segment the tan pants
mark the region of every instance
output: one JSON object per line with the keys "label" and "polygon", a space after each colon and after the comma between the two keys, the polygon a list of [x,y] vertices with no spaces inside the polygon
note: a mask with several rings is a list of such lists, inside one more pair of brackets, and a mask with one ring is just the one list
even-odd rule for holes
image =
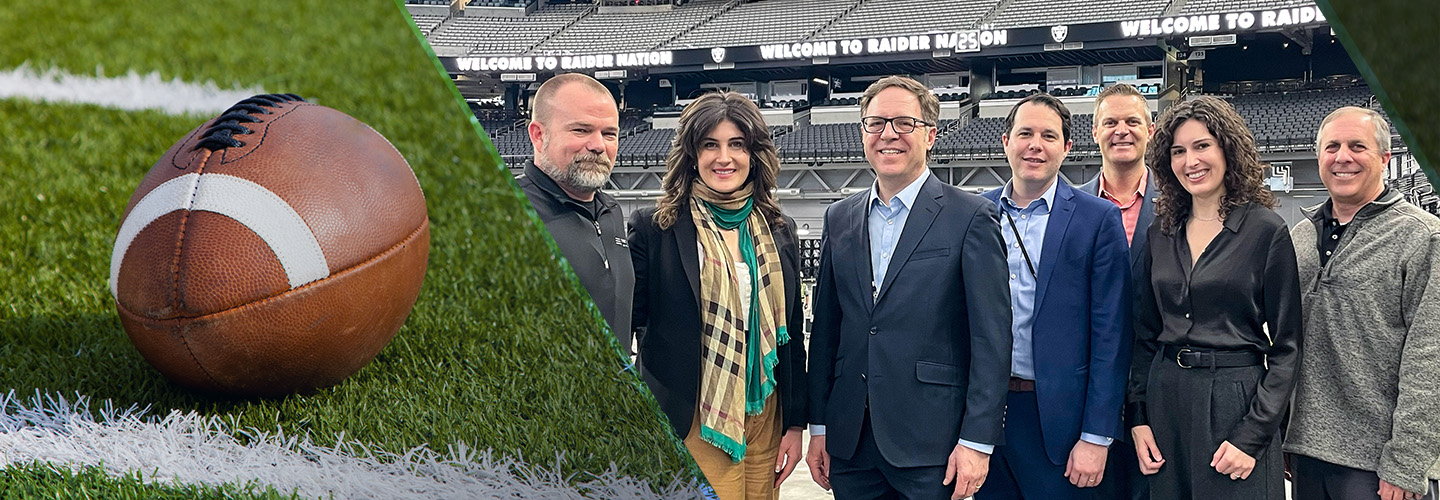
{"label": "tan pants", "polygon": [[761,414],[746,417],[745,428],[746,451],[740,463],[735,463],[727,453],[700,438],[700,418],[698,410],[684,443],[720,500],[778,500],[778,491],[775,487],[775,466],[778,459],[779,445],[783,432],[781,414],[778,404],[779,394],[774,392],[768,400]]}

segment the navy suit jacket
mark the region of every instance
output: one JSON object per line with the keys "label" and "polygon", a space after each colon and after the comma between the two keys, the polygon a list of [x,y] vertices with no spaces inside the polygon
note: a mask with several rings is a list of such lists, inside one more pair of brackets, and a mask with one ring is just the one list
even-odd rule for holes
{"label": "navy suit jacket", "polygon": [[826,425],[828,453],[843,460],[854,456],[868,404],[875,443],[885,460],[896,467],[944,466],[959,439],[988,444],[1001,444],[1011,345],[1011,318],[1005,255],[994,205],[945,183],[928,173],[910,212],[876,299],[872,294],[872,275],[867,221],[869,191],[855,194],[827,208],[815,296],[809,370],[812,423]]}
{"label": "navy suit jacket", "polygon": [[[1147,248],[1145,243],[1149,228],[1155,219],[1155,202],[1158,196],[1158,189],[1155,184],[1153,171],[1146,176],[1147,180],[1144,197],[1141,201],[1141,207],[1134,233],[1129,246],[1129,251],[1133,276],[1139,276],[1138,271],[1134,268],[1144,261],[1142,257]],[[1099,185],[1101,174],[1097,174],[1093,179],[1076,188],[1089,195],[1099,196]]]}
{"label": "navy suit jacket", "polygon": [[[1133,334],[1131,327],[1132,304],[1130,263],[1119,210],[1113,203],[1082,193],[1058,180],[1038,265],[1032,344],[1041,432],[1047,457],[1054,464],[1064,464],[1082,432],[1120,439],[1122,431],[1121,420]],[[1001,188],[984,194],[993,205],[1000,197]]]}

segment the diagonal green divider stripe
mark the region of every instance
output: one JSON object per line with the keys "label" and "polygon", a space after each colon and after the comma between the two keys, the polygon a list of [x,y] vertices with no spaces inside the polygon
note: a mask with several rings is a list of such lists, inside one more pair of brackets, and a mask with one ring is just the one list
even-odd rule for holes
{"label": "diagonal green divider stripe", "polygon": [[1435,75],[1440,74],[1440,67],[1432,51],[1440,45],[1440,31],[1435,30],[1435,7],[1432,2],[1401,0],[1316,0],[1342,44],[1388,114],[1394,126],[1408,145],[1433,186],[1440,186],[1440,166],[1430,162],[1431,154],[1440,154],[1440,90],[1434,86]]}
{"label": "diagonal green divider stripe", "polygon": [[[395,4],[410,21],[412,31],[423,47],[438,73],[450,83],[448,87],[457,103],[467,113],[471,125],[484,144],[489,157],[489,162],[505,174],[515,195],[524,201],[525,196],[505,164],[494,144],[469,108],[459,90],[450,79],[449,75],[420,29],[404,6],[404,0],[395,0]],[[638,391],[647,396],[653,413],[658,421],[668,424],[668,420],[647,386],[639,375],[639,371],[629,362],[629,346],[622,346],[610,331],[601,313],[592,300],[586,300],[593,321],[606,333],[605,337],[611,342],[620,363],[615,365],[620,377],[626,378]],[[557,260],[563,263],[562,267],[570,281],[572,289],[582,297],[590,297],[578,277],[563,257],[556,243],[547,231],[539,230],[549,251]],[[685,458],[687,471],[695,478],[708,482],[682,441],[667,430],[665,434],[670,436],[676,450]],[[539,216],[527,202],[524,209],[534,228],[545,228]]]}

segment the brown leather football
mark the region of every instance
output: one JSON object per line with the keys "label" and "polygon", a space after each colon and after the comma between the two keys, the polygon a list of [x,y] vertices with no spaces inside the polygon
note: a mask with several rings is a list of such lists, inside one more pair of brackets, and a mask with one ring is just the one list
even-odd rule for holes
{"label": "brown leather football", "polygon": [[126,207],[112,255],[109,284],[123,325],[135,347],[159,371],[178,384],[197,390],[247,396],[276,396],[337,384],[369,362],[393,337],[407,317],[419,293],[428,261],[429,229],[424,198],[415,176],[400,153],[375,130],[347,115],[286,93],[247,98],[194,130],[167,151],[145,176]]}

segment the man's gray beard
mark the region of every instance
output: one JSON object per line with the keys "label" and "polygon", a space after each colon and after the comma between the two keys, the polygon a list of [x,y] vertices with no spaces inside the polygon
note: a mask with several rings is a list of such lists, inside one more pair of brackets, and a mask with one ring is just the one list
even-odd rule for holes
{"label": "man's gray beard", "polygon": [[610,176],[610,171],[601,171],[585,168],[593,165],[598,167],[600,165],[592,163],[586,162],[584,163],[571,163],[566,170],[565,176],[569,185],[575,188],[592,192],[602,189],[607,183]]}
{"label": "man's gray beard", "polygon": [[601,172],[587,168],[588,164],[599,165],[588,162],[572,162],[563,168],[556,167],[548,161],[540,161],[535,164],[554,180],[558,183],[578,192],[596,192],[605,186],[610,176],[610,171]]}

